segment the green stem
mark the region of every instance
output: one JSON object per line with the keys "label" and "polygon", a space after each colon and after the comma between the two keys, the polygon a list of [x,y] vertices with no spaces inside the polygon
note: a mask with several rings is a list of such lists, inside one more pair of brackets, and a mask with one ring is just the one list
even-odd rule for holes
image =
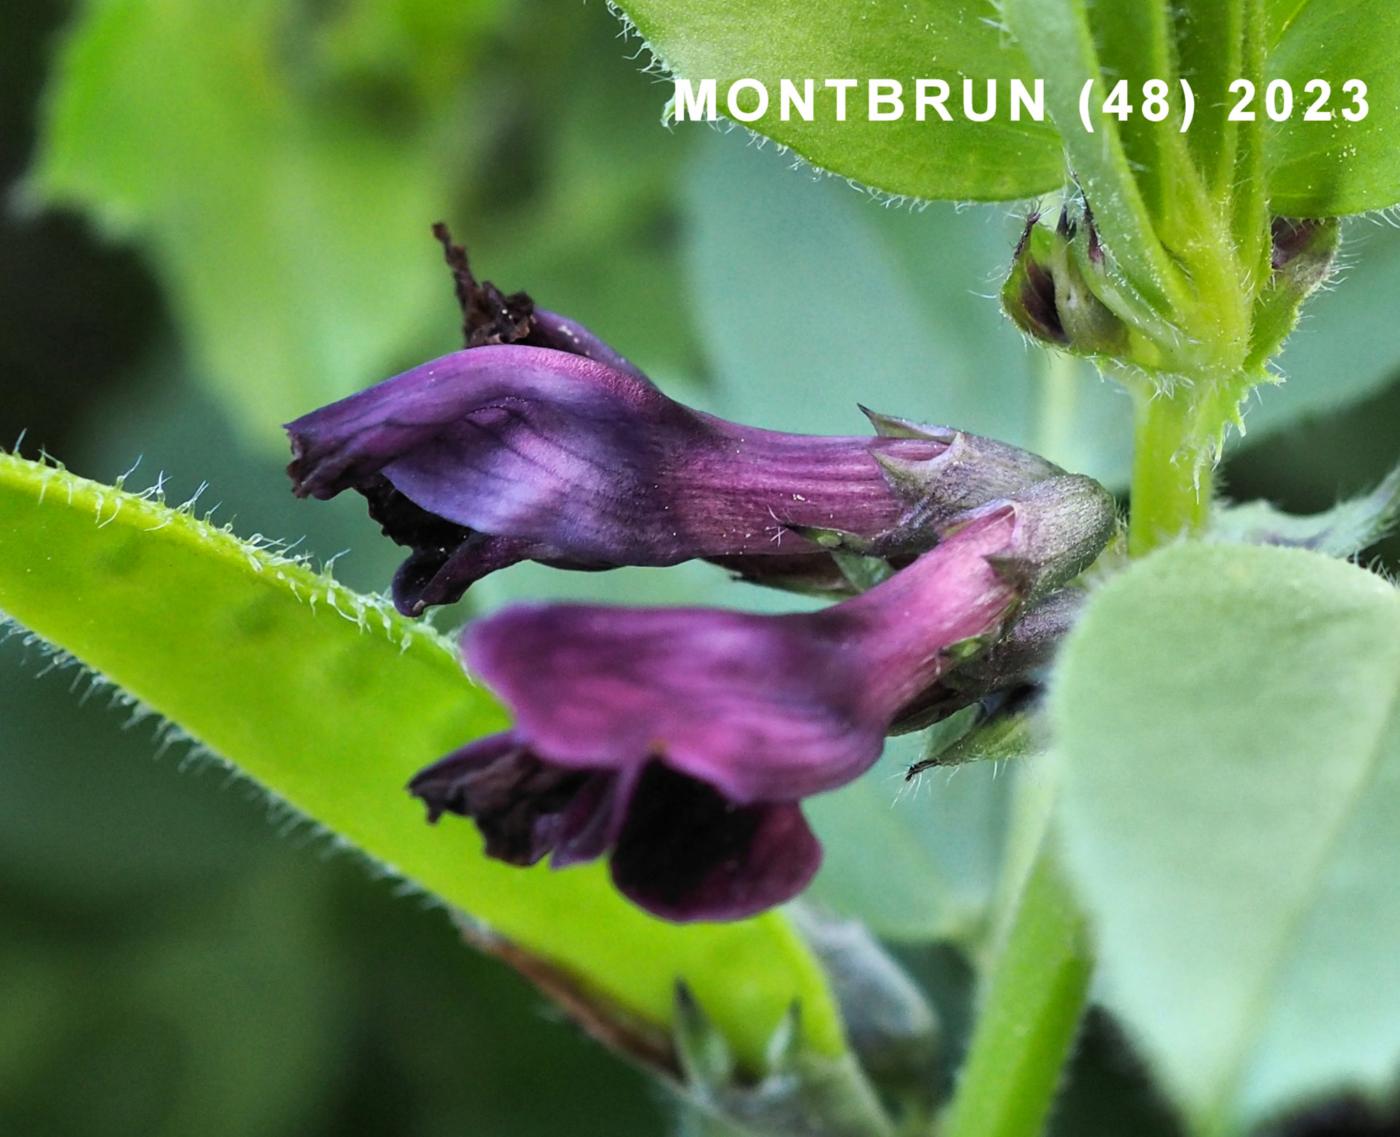
{"label": "green stem", "polygon": [[1036,1137],[1041,1133],[1060,1082],[1086,1001],[1093,963],[1084,921],[1063,877],[1050,839],[1043,840],[990,979],[958,1087],[940,1130],[940,1137]]}
{"label": "green stem", "polygon": [[1168,396],[1136,391],[1135,445],[1130,498],[1129,553],[1136,558],[1185,533],[1197,532],[1206,525],[1211,497],[1210,463],[1201,461],[1186,443],[1189,436],[1189,402],[1185,395]]}

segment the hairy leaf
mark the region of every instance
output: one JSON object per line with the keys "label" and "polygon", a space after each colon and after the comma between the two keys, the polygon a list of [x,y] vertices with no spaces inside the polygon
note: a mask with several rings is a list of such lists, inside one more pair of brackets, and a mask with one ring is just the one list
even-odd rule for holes
{"label": "hairy leaf", "polygon": [[[1279,39],[1267,62],[1267,81],[1283,80],[1290,85],[1295,103],[1294,113],[1282,122],[1268,122],[1265,152],[1271,206],[1276,213],[1304,217],[1336,216],[1389,207],[1400,201],[1400,151],[1394,143],[1400,127],[1400,72],[1393,63],[1400,40],[1400,8],[1389,0],[1289,0],[1290,13],[1280,23]],[[1330,116],[1325,121],[1307,121],[1304,114],[1321,98],[1321,89],[1307,90],[1315,79],[1329,84],[1330,97],[1316,112]],[[1350,122],[1343,113],[1357,114],[1363,107],[1344,86],[1356,78],[1366,83],[1364,118]],[[1262,122],[1266,117],[1261,90],[1254,107]]]}
{"label": "hairy leaf", "polygon": [[[1052,189],[1064,179],[1059,141],[1051,125],[1009,120],[1007,82],[1014,76],[1030,82],[1031,67],[1003,30],[993,0],[917,0],[897,5],[872,5],[856,0],[814,4],[793,0],[729,0],[700,4],[679,0],[627,0],[620,6],[667,69],[689,80],[717,79],[721,115],[730,81],[754,78],[770,87],[769,113],[749,126],[789,147],[811,163],[891,194],[936,199],[1008,200]],[[900,80],[904,88],[905,114],[896,121],[867,121],[866,79]],[[813,122],[780,121],[779,79],[815,79],[816,107]],[[938,77],[949,82],[948,123],[929,111],[923,123],[916,118],[914,79]],[[976,109],[985,108],[988,79],[999,84],[997,115],[988,122],[970,122],[961,110],[964,80],[974,88]],[[827,78],[861,81],[848,95],[847,120],[837,122],[835,93],[822,87]],[[753,92],[740,97],[740,109],[752,108]]]}
{"label": "hairy leaf", "polygon": [[1212,520],[1212,534],[1226,539],[1256,544],[1269,544],[1302,547],[1338,557],[1350,557],[1361,553],[1387,536],[1400,520],[1400,467],[1396,467],[1372,492],[1339,503],[1331,509],[1317,514],[1300,516],[1288,514],[1265,502],[1252,502],[1219,510]]}
{"label": "hairy leaf", "polygon": [[1400,817],[1400,596],[1387,581],[1348,564],[1298,549],[1189,544],[1162,551],[1109,583],[1094,598],[1061,655],[1050,704],[1057,745],[1065,761],[1061,822],[1070,868],[1098,932],[1107,1000],[1141,1041],[1166,1085],[1203,1134],[1234,1134],[1289,1103],[1339,1086],[1388,1087],[1400,1059],[1400,894],[1394,885],[1393,840]]}

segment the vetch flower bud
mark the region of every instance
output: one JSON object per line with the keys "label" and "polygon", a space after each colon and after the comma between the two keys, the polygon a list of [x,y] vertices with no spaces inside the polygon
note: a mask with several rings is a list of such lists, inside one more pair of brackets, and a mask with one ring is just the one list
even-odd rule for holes
{"label": "vetch flower bud", "polygon": [[1340,239],[1340,224],[1337,218],[1319,219],[1299,219],[1276,217],[1271,222],[1271,268],[1275,274],[1287,278],[1290,284],[1304,296],[1324,281],[1331,273]]}
{"label": "vetch flower bud", "polygon": [[1254,301],[1250,349],[1245,368],[1252,372],[1262,371],[1266,364],[1280,349],[1297,324],[1301,305],[1332,273],[1340,240],[1340,223],[1338,219],[1299,219],[1276,217],[1271,221],[1270,274]]}
{"label": "vetch flower bud", "polygon": [[651,912],[676,921],[741,918],[788,899],[804,888],[820,862],[820,847],[799,810],[801,798],[846,784],[874,764],[892,725],[970,655],[969,644],[990,643],[1022,602],[1054,588],[1080,571],[1109,538],[1114,522],[1112,500],[1095,482],[1067,476],[1040,483],[1029,500],[991,502],[954,524],[943,542],[868,592],[815,613],[767,617],[709,609],[633,609],[575,605],[519,606],[468,626],[462,638],[466,666],[498,694],[515,715],[512,730],[471,744],[418,774],[409,788],[427,804],[431,820],[448,811],[476,819],[490,855],[524,865],[549,855],[556,868],[611,853],[611,874],[620,891]]}
{"label": "vetch flower bud", "polygon": [[394,602],[407,614],[457,599],[477,578],[526,558],[561,567],[665,566],[696,558],[715,559],[751,579],[846,589],[826,547],[809,535],[817,530],[862,543],[872,555],[908,560],[934,543],[937,527],[959,513],[1063,472],[1035,455],[971,434],[871,414],[878,437],[814,437],[745,427],[686,407],[668,398],[640,374],[582,354],[518,344],[483,345],[432,361],[288,424],[294,457],[289,469],[297,495],[329,498],[348,488],[362,493],[387,535],[414,550],[394,580]]}
{"label": "vetch flower bud", "polygon": [[1040,213],[1031,213],[1014,253],[1012,269],[1002,291],[1003,306],[1014,323],[1032,337],[1077,354],[1114,354],[1122,351],[1128,339],[1125,325],[1095,292],[1091,275],[1104,276],[1103,254],[1093,222],[1087,211],[1080,222],[1072,221],[1067,210],[1062,210],[1055,230],[1039,225]]}

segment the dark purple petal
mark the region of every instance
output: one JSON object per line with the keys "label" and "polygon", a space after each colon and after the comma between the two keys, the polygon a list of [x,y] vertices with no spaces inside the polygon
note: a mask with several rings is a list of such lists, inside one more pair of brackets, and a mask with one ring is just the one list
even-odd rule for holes
{"label": "dark purple petal", "polygon": [[537,308],[533,327],[530,333],[522,342],[582,356],[628,374],[649,385],[651,381],[643,372],[618,352],[578,322],[553,312]]}
{"label": "dark purple petal", "polygon": [[418,773],[409,784],[410,791],[427,805],[429,823],[435,823],[446,811],[469,817],[471,813],[466,786],[470,778],[501,762],[508,762],[524,749],[513,733],[505,732],[478,740],[452,753]]}
{"label": "dark purple petal", "polygon": [[[569,467],[569,446],[596,426],[602,433],[578,457],[585,465],[612,447],[631,452],[625,438],[631,426],[650,425],[684,433],[696,430],[695,416],[635,377],[580,356],[535,347],[498,345],[458,352],[423,365],[287,424],[295,458],[289,469],[298,496],[330,497],[345,489],[357,487],[395,461],[405,461],[411,471],[419,448],[451,438],[463,447],[464,483],[458,496],[467,497],[496,471],[473,471],[475,450],[491,451],[490,438],[518,418],[531,422],[536,434],[552,435],[556,443],[545,464],[546,471]],[[529,471],[531,459],[504,455],[505,473]],[[409,492],[417,505],[457,523],[471,525],[471,518],[451,516]],[[390,475],[394,487],[407,491]]]}
{"label": "dark purple petal", "polygon": [[532,865],[552,853],[551,866],[561,868],[595,859],[612,849],[611,870],[619,889],[644,908],[674,921],[739,919],[791,898],[806,885],[822,860],[820,846],[795,803],[736,806],[714,788],[653,761],[624,774],[588,773],[553,765],[526,748],[514,731],[477,741],[419,773],[408,788],[428,806],[430,821],[447,811],[474,819],[483,836],[488,856],[517,865]]}
{"label": "dark purple petal", "polygon": [[533,865],[557,846],[563,829],[570,836],[587,826],[588,819],[574,806],[579,800],[607,808],[606,797],[598,797],[591,784],[597,780],[614,781],[612,774],[596,775],[547,763],[530,751],[513,731],[481,739],[444,758],[416,775],[407,788],[426,804],[431,822],[446,811],[474,819],[484,838],[487,855],[517,865]]}
{"label": "dark purple petal", "polygon": [[[882,556],[906,559],[927,549],[950,517],[1059,471],[1056,467],[1012,447],[942,428],[872,415],[879,437],[812,437],[748,428],[688,409],[668,398],[637,374],[576,354],[516,344],[479,347],[434,361],[289,424],[294,459],[289,469],[298,495],[326,498],[352,487],[365,495],[387,535],[417,552],[404,574],[407,609],[449,598],[492,569],[521,557],[569,567],[664,566],[691,559],[773,558],[773,570],[741,568],[752,579],[845,586],[826,551],[808,535],[819,529],[853,534]],[[473,533],[498,538],[502,544],[473,543],[434,589],[427,584]]]}
{"label": "dark purple petal", "polygon": [[603,855],[616,841],[637,781],[638,771],[625,771],[618,774],[594,773],[580,788],[577,794],[560,816],[555,846],[551,858],[552,868],[563,868],[593,860]]}
{"label": "dark purple petal", "polygon": [[642,774],[619,835],[611,862],[612,878],[620,891],[649,912],[676,922],[743,919],[793,898],[808,884],[821,862],[821,847],[795,803],[737,806],[712,787],[653,761]]}
{"label": "dark purple petal", "polygon": [[494,571],[530,558],[536,547],[526,542],[479,533],[467,532],[455,547],[430,546],[416,549],[395,573],[392,584],[392,595],[396,608],[405,615],[417,616],[428,606],[452,603],[459,599],[473,583]]}
{"label": "dark purple petal", "polygon": [[792,528],[831,525],[874,534],[895,527],[909,506],[871,452],[914,464],[939,458],[954,439],[809,438],[740,427],[691,411],[634,378],[580,357],[526,347],[487,347],[447,357],[291,425],[299,456],[293,471],[303,492],[319,495],[363,481],[371,465],[418,508],[463,528],[537,542],[582,563],[662,565],[702,556],[815,551]]}

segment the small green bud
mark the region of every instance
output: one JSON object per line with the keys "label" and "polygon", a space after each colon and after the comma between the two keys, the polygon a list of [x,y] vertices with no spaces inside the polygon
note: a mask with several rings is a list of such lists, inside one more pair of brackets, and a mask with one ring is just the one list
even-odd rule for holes
{"label": "small green bud", "polygon": [[1333,271],[1340,238],[1340,222],[1336,219],[1296,219],[1276,217],[1271,224],[1271,270],[1269,278],[1255,298],[1250,350],[1246,370],[1259,372],[1279,350],[1296,325],[1301,306],[1308,296],[1327,280]]}
{"label": "small green bud", "polygon": [[1095,293],[1095,277],[1105,275],[1104,257],[1091,216],[1086,213],[1081,221],[1072,220],[1064,209],[1054,230],[1041,224],[1038,212],[1031,215],[1017,247],[1010,274],[1002,290],[1003,307],[1016,325],[1035,338],[1077,354],[1122,354],[1128,340],[1126,326]]}

